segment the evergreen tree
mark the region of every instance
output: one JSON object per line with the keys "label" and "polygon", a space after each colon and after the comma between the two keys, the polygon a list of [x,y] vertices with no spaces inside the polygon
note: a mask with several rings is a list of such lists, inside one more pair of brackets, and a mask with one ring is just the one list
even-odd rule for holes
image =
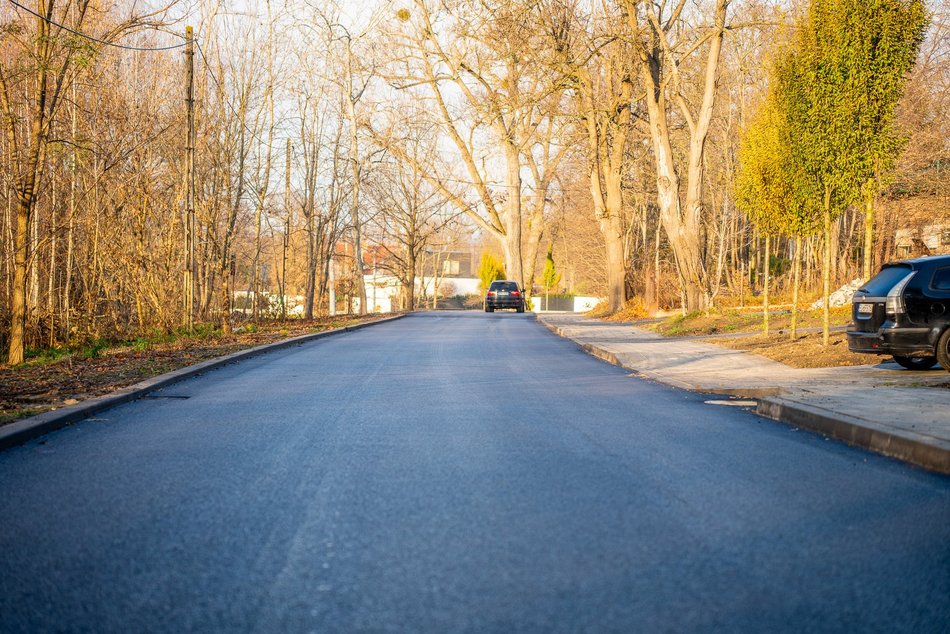
{"label": "evergreen tree", "polygon": [[499,259],[489,252],[483,252],[481,256],[478,272],[478,276],[480,281],[480,288],[483,294],[486,292],[492,281],[505,278],[504,266]]}

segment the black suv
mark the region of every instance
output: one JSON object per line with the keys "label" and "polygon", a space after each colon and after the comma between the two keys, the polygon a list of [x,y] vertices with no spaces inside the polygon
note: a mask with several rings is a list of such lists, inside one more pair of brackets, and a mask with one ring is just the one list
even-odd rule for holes
{"label": "black suv", "polygon": [[525,309],[524,293],[520,288],[517,282],[508,280],[496,280],[491,283],[488,289],[484,305],[485,312],[493,312],[497,308],[513,308],[519,313],[523,313]]}
{"label": "black suv", "polygon": [[950,254],[903,261],[884,265],[879,273],[857,290],[853,298],[852,321],[849,325],[847,334],[850,351],[855,352],[892,355],[897,363],[908,369],[921,370],[929,369],[938,362],[950,372]]}

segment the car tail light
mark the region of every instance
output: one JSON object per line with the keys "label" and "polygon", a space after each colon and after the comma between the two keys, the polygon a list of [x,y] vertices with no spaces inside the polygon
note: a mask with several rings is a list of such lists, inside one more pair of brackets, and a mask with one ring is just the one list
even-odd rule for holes
{"label": "car tail light", "polygon": [[915,275],[917,271],[912,271],[891,288],[886,297],[886,312],[890,315],[897,315],[906,313],[906,308],[903,296],[903,292],[909,282]]}
{"label": "car tail light", "polygon": [[511,294],[513,296],[520,296],[520,292],[518,291],[512,291]]}
{"label": "car tail light", "polygon": [[489,291],[487,294],[488,297],[493,297],[495,296],[495,292]]}

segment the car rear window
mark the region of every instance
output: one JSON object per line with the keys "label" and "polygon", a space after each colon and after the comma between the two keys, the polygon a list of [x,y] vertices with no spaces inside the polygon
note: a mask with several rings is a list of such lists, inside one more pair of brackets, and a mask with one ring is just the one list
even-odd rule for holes
{"label": "car rear window", "polygon": [[931,283],[931,287],[936,290],[950,290],[950,267],[937,269],[935,272]]}
{"label": "car rear window", "polygon": [[490,286],[490,290],[497,291],[514,291],[518,290],[517,284],[513,282],[493,282]]}
{"label": "car rear window", "polygon": [[905,265],[896,265],[883,268],[882,270],[858,290],[864,291],[868,296],[877,297],[883,297],[902,279],[913,269]]}

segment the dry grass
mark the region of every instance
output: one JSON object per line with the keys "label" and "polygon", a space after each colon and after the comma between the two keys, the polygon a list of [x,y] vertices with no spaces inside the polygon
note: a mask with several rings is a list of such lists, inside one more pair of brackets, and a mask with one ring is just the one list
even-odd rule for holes
{"label": "dry grass", "polygon": [[[647,326],[660,334],[667,336],[696,336],[735,333],[749,333],[764,332],[762,313],[730,310],[693,313],[685,316],[675,316]],[[797,328],[801,329],[822,327],[823,318],[822,311],[799,310],[797,321]],[[790,310],[770,314],[769,323],[770,333],[790,329],[792,316]],[[831,309],[831,327],[844,326],[851,320],[851,306]]]}
{"label": "dry grass", "polygon": [[819,368],[877,364],[882,358],[875,355],[852,353],[848,349],[845,333],[841,332],[830,333],[829,346],[822,345],[822,333],[799,334],[795,339],[790,339],[788,334],[772,334],[767,336],[760,334],[745,337],[709,339],[705,341],[724,347],[752,352],[796,368]]}
{"label": "dry grass", "polygon": [[[637,297],[627,302],[624,307],[614,313],[609,312],[606,302],[602,302],[596,306],[588,314],[593,317],[599,317],[605,321],[615,321],[619,322],[634,321],[645,319],[650,316],[650,312],[643,304],[643,300]],[[593,314],[600,310],[600,315]]]}
{"label": "dry grass", "polygon": [[793,340],[789,334],[792,316],[790,310],[770,315],[768,336],[764,334],[762,312],[729,310],[672,317],[657,323],[644,326],[664,335],[674,337],[730,334],[735,336],[713,338],[705,341],[729,348],[753,352],[796,368],[821,368],[873,364],[879,362],[879,356],[853,353],[848,350],[845,333],[839,330],[851,320],[851,305],[831,309],[831,327],[840,329],[830,333],[829,345],[823,345],[821,332],[800,332],[804,330],[821,328],[823,321],[822,311],[800,310],[797,319],[798,334]]}

